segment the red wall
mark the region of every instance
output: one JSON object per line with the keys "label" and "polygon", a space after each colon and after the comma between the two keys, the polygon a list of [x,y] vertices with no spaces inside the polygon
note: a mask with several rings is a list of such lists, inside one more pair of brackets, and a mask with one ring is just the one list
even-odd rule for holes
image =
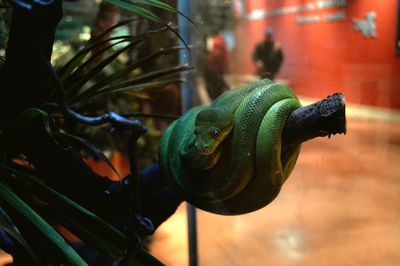
{"label": "red wall", "polygon": [[[370,0],[348,0],[345,7],[318,9],[301,13],[280,15],[257,20],[251,20],[242,18],[236,31],[236,45],[232,54],[233,72],[244,74],[253,74],[254,70],[251,60],[252,50],[258,41],[262,40],[264,30],[267,26],[274,28],[275,38],[280,44],[285,54],[285,59],[280,73],[277,78],[288,80],[291,87],[300,95],[318,98],[323,98],[334,92],[340,91],[345,93],[347,102],[383,107],[400,110],[400,56],[396,56],[395,48],[397,25],[397,0],[386,0],[382,1]],[[352,21],[353,17],[364,19],[365,14],[370,11],[376,11],[377,38],[366,38],[359,32],[354,30]],[[319,1],[290,0],[282,1],[275,0],[265,1],[249,0],[247,4],[247,14],[256,9],[274,10],[279,8],[308,3],[315,3]],[[295,22],[297,16],[325,15],[341,11],[345,12],[345,20],[333,22],[320,22],[300,25]]]}

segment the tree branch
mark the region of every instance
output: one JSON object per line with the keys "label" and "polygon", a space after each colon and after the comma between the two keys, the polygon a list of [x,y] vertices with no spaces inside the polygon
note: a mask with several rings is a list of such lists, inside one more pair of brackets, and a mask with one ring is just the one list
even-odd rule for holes
{"label": "tree branch", "polygon": [[337,134],[346,134],[345,97],[340,92],[327,97],[327,98],[310,105],[302,107],[292,112],[287,121],[283,130],[282,137],[282,145],[299,144],[317,137],[331,136]]}

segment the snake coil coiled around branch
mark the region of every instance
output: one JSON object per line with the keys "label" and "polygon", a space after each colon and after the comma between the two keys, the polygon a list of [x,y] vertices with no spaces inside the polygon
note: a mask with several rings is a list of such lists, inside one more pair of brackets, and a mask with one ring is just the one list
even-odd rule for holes
{"label": "snake coil coiled around branch", "polygon": [[289,88],[266,79],[258,81],[227,91],[215,100],[211,105],[192,108],[169,126],[163,135],[160,143],[159,158],[162,173],[168,181],[188,202],[201,209],[218,214],[231,215],[247,213],[262,208],[272,201],[278,194],[282,185],[291,173],[296,162],[300,149],[300,145],[286,145],[282,150],[281,136],[283,128],[288,117],[293,111],[301,106],[297,98]]}

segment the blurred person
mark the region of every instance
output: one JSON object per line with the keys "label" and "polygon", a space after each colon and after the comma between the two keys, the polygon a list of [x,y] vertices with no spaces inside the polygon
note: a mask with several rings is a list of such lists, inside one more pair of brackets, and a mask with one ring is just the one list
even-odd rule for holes
{"label": "blurred person", "polygon": [[279,44],[275,43],[273,29],[269,28],[265,30],[264,38],[261,42],[257,44],[254,50],[252,55],[252,59],[255,64],[256,70],[256,74],[262,78],[268,78],[272,80],[274,79],[280,68],[284,58],[282,49],[281,49]]}
{"label": "blurred person", "polygon": [[229,67],[229,59],[227,46],[224,37],[219,34],[212,37],[210,41],[209,51],[203,75],[207,91],[211,99],[215,99],[221,94],[229,89],[229,84],[225,81],[224,76],[227,72]]}

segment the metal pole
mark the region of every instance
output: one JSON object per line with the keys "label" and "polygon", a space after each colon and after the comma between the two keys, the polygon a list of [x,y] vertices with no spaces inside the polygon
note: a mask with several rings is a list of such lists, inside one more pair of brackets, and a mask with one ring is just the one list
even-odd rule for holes
{"label": "metal pole", "polygon": [[[189,262],[189,266],[198,266],[197,240],[197,234],[196,211],[195,207],[187,203],[188,238]],[[188,72],[182,73],[182,76],[185,81],[182,85],[181,89],[182,105],[182,111],[185,112],[190,109],[193,105],[193,95],[194,75],[192,71]],[[178,15],[179,34],[187,44],[191,44],[191,37],[190,24],[188,20],[183,17]],[[188,49],[182,49],[180,52],[180,63],[183,64],[192,65],[192,60],[190,52]],[[178,10],[184,14],[189,17],[190,9],[190,1],[186,0],[178,0]]]}
{"label": "metal pole", "polygon": [[[182,73],[182,78],[186,81],[181,85],[182,107],[182,111],[185,112],[193,107],[193,95],[194,75],[192,71]],[[179,33],[181,37],[186,43],[186,44],[190,45],[191,41],[190,23],[187,19],[182,16],[178,15],[178,19]],[[180,49],[180,63],[182,64],[191,65],[192,63],[191,53],[190,53],[189,49]],[[189,16],[190,1],[186,0],[178,0],[178,8],[184,15]]]}
{"label": "metal pole", "polygon": [[190,204],[188,202],[187,204],[187,208],[188,228],[188,234],[189,254],[189,266],[197,266],[198,264],[197,240],[197,221],[196,219],[197,215],[196,208]]}

